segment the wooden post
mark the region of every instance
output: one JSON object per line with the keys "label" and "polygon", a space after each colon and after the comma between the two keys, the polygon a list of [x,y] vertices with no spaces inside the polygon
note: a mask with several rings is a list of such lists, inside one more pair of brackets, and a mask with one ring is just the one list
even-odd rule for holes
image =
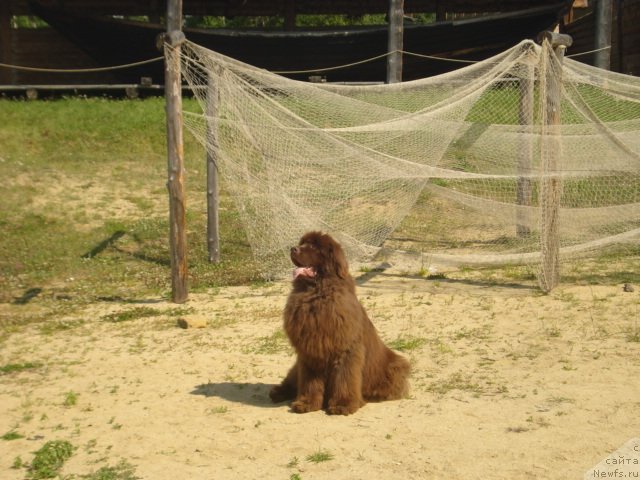
{"label": "wooden post", "polygon": [[594,60],[594,65],[599,68],[610,70],[611,66],[611,44],[612,22],[612,0],[596,0],[595,39],[594,49],[596,49]]}
{"label": "wooden post", "polygon": [[[519,120],[522,127],[520,131],[521,133],[518,157],[518,171],[521,175],[517,181],[516,199],[518,207],[528,207],[532,205],[532,187],[530,175],[532,170],[533,148],[533,132],[534,110],[533,106],[534,98],[534,70],[533,66],[527,66],[525,76],[521,77],[519,81]],[[527,238],[530,234],[530,216],[526,208],[518,208],[516,215],[516,233],[519,238]]]}
{"label": "wooden post", "polygon": [[388,50],[389,54],[387,58],[387,83],[398,83],[402,81],[402,60],[403,38],[404,0],[389,0],[389,19]]}
{"label": "wooden post", "polygon": [[[167,132],[168,178],[167,186],[169,191],[170,213],[170,246],[172,289],[172,301],[176,303],[184,303],[188,298],[187,283],[186,223],[186,207],[184,191],[184,159],[182,117],[182,93],[181,88],[180,45],[184,39],[182,32],[182,0],[167,0],[167,34],[165,38],[165,89]],[[175,49],[172,54],[168,55],[168,49]]]}
{"label": "wooden post", "polygon": [[540,284],[543,291],[548,292],[555,288],[559,282],[559,211],[562,192],[562,180],[559,174],[561,158],[560,127],[562,90],[562,64],[565,51],[572,43],[572,37],[551,32],[544,32],[541,36],[543,42],[547,42],[555,54],[543,59],[545,68],[541,75],[542,88],[541,89],[542,101],[546,103],[544,110],[542,148],[542,165],[543,177],[541,181],[540,197],[541,213],[541,247],[542,261],[540,279]]}
{"label": "wooden post", "polygon": [[[7,64],[13,64],[12,51],[12,37],[10,1],[0,2],[0,62]],[[2,67],[0,70],[0,84],[4,84],[8,85],[14,83],[14,75],[12,70],[7,68]]]}
{"label": "wooden post", "polygon": [[218,147],[217,132],[217,124],[215,120],[217,114],[219,93],[216,87],[213,76],[216,72],[210,71],[208,81],[206,110],[207,126],[207,146],[206,150],[207,178],[207,237],[209,261],[217,264],[220,260],[219,233],[218,184],[218,175],[217,160],[216,156]]}

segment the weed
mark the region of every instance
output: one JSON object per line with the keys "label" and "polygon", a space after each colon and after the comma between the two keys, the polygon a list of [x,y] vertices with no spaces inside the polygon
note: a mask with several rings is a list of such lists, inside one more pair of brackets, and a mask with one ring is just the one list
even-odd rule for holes
{"label": "weed", "polygon": [[121,460],[116,466],[105,466],[94,472],[87,475],[82,475],[81,478],[85,480],[134,480],[142,478],[135,475],[135,468],[125,460]]}
{"label": "weed", "polygon": [[633,342],[637,343],[640,342],[640,329],[638,326],[638,322],[639,321],[635,320],[634,326],[630,328],[627,329],[626,336],[626,340],[629,342]]}
{"label": "weed", "polygon": [[26,370],[39,368],[43,365],[39,363],[27,362],[28,363],[16,364],[8,364],[0,367],[0,375],[14,373]]}
{"label": "weed", "polygon": [[285,352],[290,350],[290,348],[287,337],[284,331],[278,328],[272,335],[260,338],[257,346],[251,350],[251,352],[261,354],[275,354],[281,352]]}
{"label": "weed", "polygon": [[70,391],[66,393],[63,401],[63,406],[68,407],[75,406],[77,403],[78,398],[78,394],[72,391]]}
{"label": "weed", "polygon": [[134,320],[142,318],[157,316],[161,313],[157,310],[149,307],[135,307],[135,308],[121,312],[117,312],[103,316],[102,319],[104,321],[116,323]]}
{"label": "weed", "polygon": [[454,390],[458,390],[472,392],[478,394],[483,393],[483,388],[477,383],[471,381],[470,377],[460,372],[456,372],[445,379],[434,382],[428,386],[427,390],[435,394],[443,395]]}
{"label": "weed", "polygon": [[295,468],[299,465],[299,461],[298,457],[294,456],[288,463],[286,466],[288,467],[286,468]]}
{"label": "weed", "polygon": [[11,430],[0,437],[0,439],[7,441],[9,441],[23,438],[25,437],[14,430]]}
{"label": "weed", "polygon": [[24,465],[24,463],[20,456],[16,456],[14,460],[11,467],[13,469],[21,469]]}
{"label": "weed", "polygon": [[49,441],[35,453],[35,456],[29,468],[28,478],[34,480],[53,478],[57,476],[65,461],[71,457],[75,449],[72,444],[67,441]]}
{"label": "weed", "polygon": [[325,450],[320,450],[316,452],[307,456],[306,460],[313,463],[320,463],[332,460],[335,456],[333,454]]}
{"label": "weed", "polygon": [[414,350],[419,348],[426,343],[426,339],[422,338],[414,337],[400,337],[388,343],[389,347],[395,350],[404,352]]}
{"label": "weed", "polygon": [[218,406],[220,407],[216,407],[208,409],[206,412],[210,414],[224,414],[228,412],[228,407],[224,406]]}

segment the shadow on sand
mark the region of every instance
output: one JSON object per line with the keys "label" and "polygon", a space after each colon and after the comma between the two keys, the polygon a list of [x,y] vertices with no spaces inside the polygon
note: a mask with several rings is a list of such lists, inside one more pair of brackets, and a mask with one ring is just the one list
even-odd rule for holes
{"label": "shadow on sand", "polygon": [[217,397],[228,401],[242,404],[267,408],[281,407],[284,403],[274,404],[269,397],[268,393],[273,385],[258,383],[220,382],[222,383],[212,383],[202,384],[195,387],[191,394],[196,395],[202,395],[206,397]]}

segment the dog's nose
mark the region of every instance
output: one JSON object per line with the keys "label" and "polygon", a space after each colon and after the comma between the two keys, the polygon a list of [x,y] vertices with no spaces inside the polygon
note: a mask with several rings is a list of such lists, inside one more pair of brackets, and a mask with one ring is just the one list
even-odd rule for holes
{"label": "dog's nose", "polygon": [[291,254],[297,254],[298,252],[298,247],[296,246],[292,247],[291,248]]}

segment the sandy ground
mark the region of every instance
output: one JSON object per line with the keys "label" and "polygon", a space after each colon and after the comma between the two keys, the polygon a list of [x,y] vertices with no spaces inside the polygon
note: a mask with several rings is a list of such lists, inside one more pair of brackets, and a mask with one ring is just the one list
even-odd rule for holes
{"label": "sandy ground", "polygon": [[[267,394],[271,384],[278,383],[294,360],[281,329],[281,313],[289,286],[285,283],[265,286],[228,288],[209,294],[191,294],[188,316],[207,318],[207,328],[186,330],[176,327],[175,305],[152,298],[129,304],[102,303],[56,323],[69,326],[45,332],[40,324],[19,330],[0,344],[0,365],[34,363],[40,367],[0,375],[0,435],[15,431],[23,438],[0,441],[0,479],[24,479],[28,470],[11,468],[18,456],[27,465],[37,450],[48,440],[67,440],[77,448],[60,473],[77,478],[124,460],[144,479],[464,479],[581,479],[585,472],[631,439],[640,436],[640,291],[624,292],[621,285],[601,287],[563,285],[546,297],[534,289],[492,286],[478,282],[411,278],[386,273],[370,276],[358,286],[358,294],[385,341],[402,348],[413,364],[411,397],[398,401],[367,405],[350,417],[333,417],[321,412],[299,415],[290,412],[287,404],[272,405]],[[159,310],[157,316],[110,323],[107,314],[143,306]],[[1,304],[4,315],[35,306]],[[313,461],[317,453],[328,453],[326,461]]]}

